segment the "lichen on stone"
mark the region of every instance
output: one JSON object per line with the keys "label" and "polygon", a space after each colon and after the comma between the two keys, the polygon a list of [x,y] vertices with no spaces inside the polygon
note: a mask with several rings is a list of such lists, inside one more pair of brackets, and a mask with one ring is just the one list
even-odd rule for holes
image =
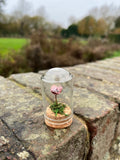
{"label": "lichen on stone", "polygon": [[1,136],[0,139],[0,146],[5,145],[9,143],[9,140],[7,139],[3,136]]}
{"label": "lichen on stone", "polygon": [[29,153],[26,151],[21,152],[17,153],[18,157],[22,158],[23,159],[27,159],[29,157]]}

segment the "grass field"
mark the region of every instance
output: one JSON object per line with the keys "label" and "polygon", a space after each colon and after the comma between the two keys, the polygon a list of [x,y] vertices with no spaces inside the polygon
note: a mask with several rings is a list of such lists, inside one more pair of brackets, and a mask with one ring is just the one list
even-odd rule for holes
{"label": "grass field", "polygon": [[[13,51],[18,51],[24,46],[30,42],[30,41],[29,39],[21,38],[0,38],[0,57],[1,55],[3,59],[4,58],[8,55],[11,55],[15,52]],[[115,51],[111,57],[111,58],[114,57],[120,56],[120,51]],[[84,45],[88,44],[86,43],[88,42],[83,40],[79,41]],[[63,40],[66,44],[68,41],[67,39],[63,39]]]}
{"label": "grass field", "polygon": [[116,57],[120,56],[120,51],[115,51],[114,53],[113,51],[113,56],[111,57]]}
{"label": "grass field", "polygon": [[22,38],[0,38],[0,54],[3,58],[4,57],[9,54],[12,54],[12,51],[18,51],[25,45],[29,42],[29,40]]}

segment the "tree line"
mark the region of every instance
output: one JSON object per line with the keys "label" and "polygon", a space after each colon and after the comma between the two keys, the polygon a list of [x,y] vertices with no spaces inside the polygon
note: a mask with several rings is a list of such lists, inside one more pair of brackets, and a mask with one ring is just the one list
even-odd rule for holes
{"label": "tree line", "polygon": [[80,36],[88,38],[89,36],[106,37],[111,34],[114,35],[119,35],[120,33],[120,16],[115,19],[114,24],[114,28],[110,28],[109,26],[103,18],[101,18],[97,20],[93,17],[91,16],[87,16],[84,18],[76,24],[71,24],[67,29],[63,29],[61,30],[61,34],[64,38],[68,38],[72,36]]}
{"label": "tree line", "polygon": [[39,10],[39,14],[31,16],[27,7],[29,6],[30,9],[30,4],[25,0],[20,0],[18,5],[11,15],[8,15],[4,14],[3,9],[4,4],[5,6],[5,2],[4,0],[0,0],[0,36],[14,36],[27,37],[33,33],[33,32],[38,30],[40,29],[47,33],[50,37],[51,35],[58,36],[56,35],[61,36],[60,35],[65,38],[68,38],[72,36],[78,36],[87,37],[91,36],[106,37],[109,35],[112,35],[112,37],[118,36],[120,33],[120,18],[119,11],[120,7],[117,7],[112,4],[108,6],[104,5],[99,8],[96,7],[90,10],[87,16],[80,20],[73,23],[69,25],[67,29],[65,29],[60,26],[50,22],[46,20],[45,16],[44,15],[44,8],[40,8]]}
{"label": "tree line", "polygon": [[18,3],[18,4],[14,10],[8,15],[3,12],[4,4],[5,6],[5,2],[4,0],[0,0],[0,36],[4,37],[5,36],[9,37],[10,36],[15,37],[13,36],[20,37],[27,37],[31,35],[34,32],[40,29],[41,29],[45,32],[48,32],[49,30],[49,34],[55,32],[57,33],[60,27],[57,25],[48,21],[46,18],[46,13],[44,7],[39,7],[35,14],[31,14],[31,3],[25,0],[19,0]]}
{"label": "tree line", "polygon": [[115,36],[120,34],[120,16],[119,9],[120,11],[120,6],[115,6],[112,4],[108,5],[104,5],[99,8],[96,7],[91,9],[86,17],[85,17],[79,21],[77,21],[72,24],[66,29],[62,29],[61,31],[61,35],[66,38],[68,38],[72,36],[78,36],[87,37],[91,36],[106,37],[112,34],[113,35]]}

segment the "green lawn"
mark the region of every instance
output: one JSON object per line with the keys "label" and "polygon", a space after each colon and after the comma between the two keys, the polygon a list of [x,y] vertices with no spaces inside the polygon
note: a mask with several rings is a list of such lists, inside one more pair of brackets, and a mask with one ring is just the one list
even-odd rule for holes
{"label": "green lawn", "polygon": [[10,53],[12,54],[12,51],[15,51],[13,50],[18,51],[25,45],[29,42],[29,40],[22,38],[0,38],[0,54],[3,58],[4,57]]}
{"label": "green lawn", "polygon": [[120,51],[117,51],[113,52],[113,53],[112,57],[116,57],[120,56]]}

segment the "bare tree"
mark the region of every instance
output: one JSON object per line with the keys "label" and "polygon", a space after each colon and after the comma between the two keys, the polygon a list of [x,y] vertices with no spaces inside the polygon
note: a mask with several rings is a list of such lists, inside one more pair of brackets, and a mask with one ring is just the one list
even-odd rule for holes
{"label": "bare tree", "polygon": [[38,16],[46,18],[48,17],[48,15],[44,6],[39,6],[41,7],[37,7],[39,8],[37,9],[35,14]]}
{"label": "bare tree", "polygon": [[24,26],[26,21],[26,17],[31,14],[32,10],[32,4],[27,0],[18,0],[18,4],[17,5],[13,11],[12,14],[15,18],[17,20],[19,20],[19,24],[20,24],[19,28],[19,32],[23,37],[24,33]]}
{"label": "bare tree", "polygon": [[118,7],[112,4],[108,5],[104,5],[98,8],[98,7],[93,8],[89,11],[89,15],[90,15],[96,18],[97,19],[103,18],[106,19],[106,18],[111,16],[116,17],[120,14],[119,13],[120,6]]}
{"label": "bare tree", "polygon": [[29,1],[25,0],[18,0],[18,4],[17,5],[13,11],[12,15],[13,14],[16,18],[21,18],[25,16],[26,15],[30,15],[32,11],[32,5]]}
{"label": "bare tree", "polygon": [[108,28],[110,29],[114,28],[114,22],[115,20],[119,15],[120,6],[116,6],[112,4],[108,5],[104,5],[98,8],[96,7],[92,9],[89,11],[89,15],[93,16],[94,17],[98,20],[98,19],[103,18],[106,22],[108,24]]}
{"label": "bare tree", "polygon": [[5,3],[5,1],[4,0],[0,0],[0,15],[1,15],[3,11],[2,8]]}

